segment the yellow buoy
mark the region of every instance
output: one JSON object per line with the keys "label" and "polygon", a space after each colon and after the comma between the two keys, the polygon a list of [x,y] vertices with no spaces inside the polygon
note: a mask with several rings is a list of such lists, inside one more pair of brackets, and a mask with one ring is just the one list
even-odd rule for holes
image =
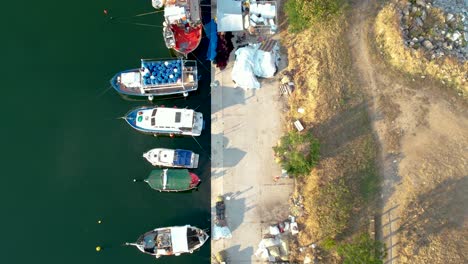
{"label": "yellow buoy", "polygon": [[97,252],[101,251],[101,247],[99,246],[97,246],[96,249]]}
{"label": "yellow buoy", "polygon": [[98,220],[97,223],[100,224],[103,222],[100,220]]}

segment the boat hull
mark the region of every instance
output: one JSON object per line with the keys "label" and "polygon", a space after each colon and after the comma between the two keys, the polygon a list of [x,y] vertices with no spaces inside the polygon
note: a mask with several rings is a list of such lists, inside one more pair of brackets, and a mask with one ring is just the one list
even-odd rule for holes
{"label": "boat hull", "polygon": [[194,189],[198,187],[201,182],[200,178],[194,173],[190,172],[186,169],[155,169],[150,173],[149,177],[145,180],[151,188],[160,192],[180,192],[189,191]]}
{"label": "boat hull", "polygon": [[165,130],[159,129],[150,129],[144,128],[138,125],[137,124],[137,116],[139,111],[153,109],[156,107],[150,106],[146,107],[141,107],[131,110],[126,114],[124,118],[127,123],[134,129],[142,133],[149,134],[156,136],[168,136],[172,137],[177,136],[200,136],[201,132],[204,127],[204,122],[201,113],[196,113],[198,114],[196,122],[200,122],[201,118],[201,129],[194,129],[190,131],[183,131],[179,129],[173,128],[175,129],[167,128],[163,129]]}
{"label": "boat hull", "polygon": [[[136,247],[143,253],[154,256],[158,258],[162,256],[177,256],[188,253],[192,254],[203,246],[209,238],[209,235],[203,230],[197,227],[188,225],[184,226],[178,226],[158,228],[145,233],[139,237],[136,243],[126,243],[126,245],[131,245]],[[181,242],[186,243],[185,248],[177,250],[177,246],[173,245],[175,240],[176,242],[178,238],[180,243],[180,239],[185,240]],[[161,242],[169,242],[169,249],[163,249],[159,247]],[[179,237],[175,236],[173,230],[182,230],[185,234],[179,233]],[[167,236],[169,240],[164,240]]]}
{"label": "boat hull", "polygon": [[[191,151],[178,149],[174,150],[170,149],[155,148],[157,149],[152,149],[144,153],[143,156],[146,160],[154,166],[160,167],[177,168],[182,168],[193,169],[198,167],[199,155]],[[171,160],[166,160],[165,156],[169,156]]]}
{"label": "boat hull", "polygon": [[[182,94],[186,97],[189,92],[197,91],[198,87],[197,72],[196,62],[187,60],[174,60],[158,61],[147,59],[142,59],[142,69],[137,68],[120,71],[111,78],[110,83],[113,88],[120,94],[129,96],[142,97],[167,96],[168,95]],[[191,78],[192,81],[187,81],[186,78]]]}
{"label": "boat hull", "polygon": [[168,48],[172,48],[175,51],[186,56],[197,48],[201,42],[202,36],[202,24],[192,27],[187,30],[182,29],[176,25],[170,25],[170,28],[166,29],[171,31],[174,37],[175,41],[175,45],[168,46]]}

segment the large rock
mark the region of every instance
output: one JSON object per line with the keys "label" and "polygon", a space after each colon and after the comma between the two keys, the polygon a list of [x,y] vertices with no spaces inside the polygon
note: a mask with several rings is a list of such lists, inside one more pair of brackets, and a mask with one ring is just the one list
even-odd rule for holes
{"label": "large rock", "polygon": [[461,33],[459,31],[455,31],[452,35],[451,33],[450,41],[451,40],[455,42],[456,41],[461,37]]}
{"label": "large rock", "polygon": [[426,4],[424,0],[416,0],[416,4],[422,7],[425,7]]}
{"label": "large rock", "polygon": [[429,50],[432,50],[434,47],[432,43],[428,40],[424,40],[422,43],[425,48]]}
{"label": "large rock", "polygon": [[419,17],[418,16],[415,20],[415,22],[418,27],[422,27],[424,24],[421,18]]}
{"label": "large rock", "polygon": [[454,15],[450,13],[447,13],[446,17],[446,21],[449,22],[453,20],[454,19]]}

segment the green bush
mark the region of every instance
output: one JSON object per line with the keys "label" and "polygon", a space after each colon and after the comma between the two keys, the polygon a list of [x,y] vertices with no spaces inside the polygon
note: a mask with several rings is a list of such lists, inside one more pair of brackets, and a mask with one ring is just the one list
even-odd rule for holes
{"label": "green bush", "polygon": [[309,27],[314,23],[320,21],[328,20],[340,11],[341,4],[342,0],[288,0],[285,5],[285,12],[288,18],[289,22],[289,29],[293,32],[297,32],[305,29]]}
{"label": "green bush", "polygon": [[313,167],[317,165],[319,158],[319,150],[320,146],[317,139],[315,139],[311,133],[300,133],[292,131],[281,138],[279,145],[274,147],[275,154],[283,168],[292,176],[299,176],[308,174]]}
{"label": "green bush", "polygon": [[354,238],[355,239],[350,243],[344,243],[338,246],[337,250],[338,254],[344,258],[343,264],[360,264],[364,263],[369,264],[383,264],[383,259],[386,255],[385,245],[381,242],[373,239],[366,233],[364,233]]}

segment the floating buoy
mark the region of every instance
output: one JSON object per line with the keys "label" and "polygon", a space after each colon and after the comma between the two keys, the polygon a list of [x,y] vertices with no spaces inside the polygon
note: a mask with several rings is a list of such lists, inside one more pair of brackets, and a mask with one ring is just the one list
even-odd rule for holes
{"label": "floating buoy", "polygon": [[108,13],[107,9],[104,9],[103,12],[106,16]]}
{"label": "floating buoy", "polygon": [[100,220],[98,220],[97,223],[100,224],[103,222]]}
{"label": "floating buoy", "polygon": [[99,246],[97,246],[96,249],[97,252],[101,251],[101,247]]}
{"label": "floating buoy", "polygon": [[170,135],[171,138],[174,138],[174,134],[172,132]]}

